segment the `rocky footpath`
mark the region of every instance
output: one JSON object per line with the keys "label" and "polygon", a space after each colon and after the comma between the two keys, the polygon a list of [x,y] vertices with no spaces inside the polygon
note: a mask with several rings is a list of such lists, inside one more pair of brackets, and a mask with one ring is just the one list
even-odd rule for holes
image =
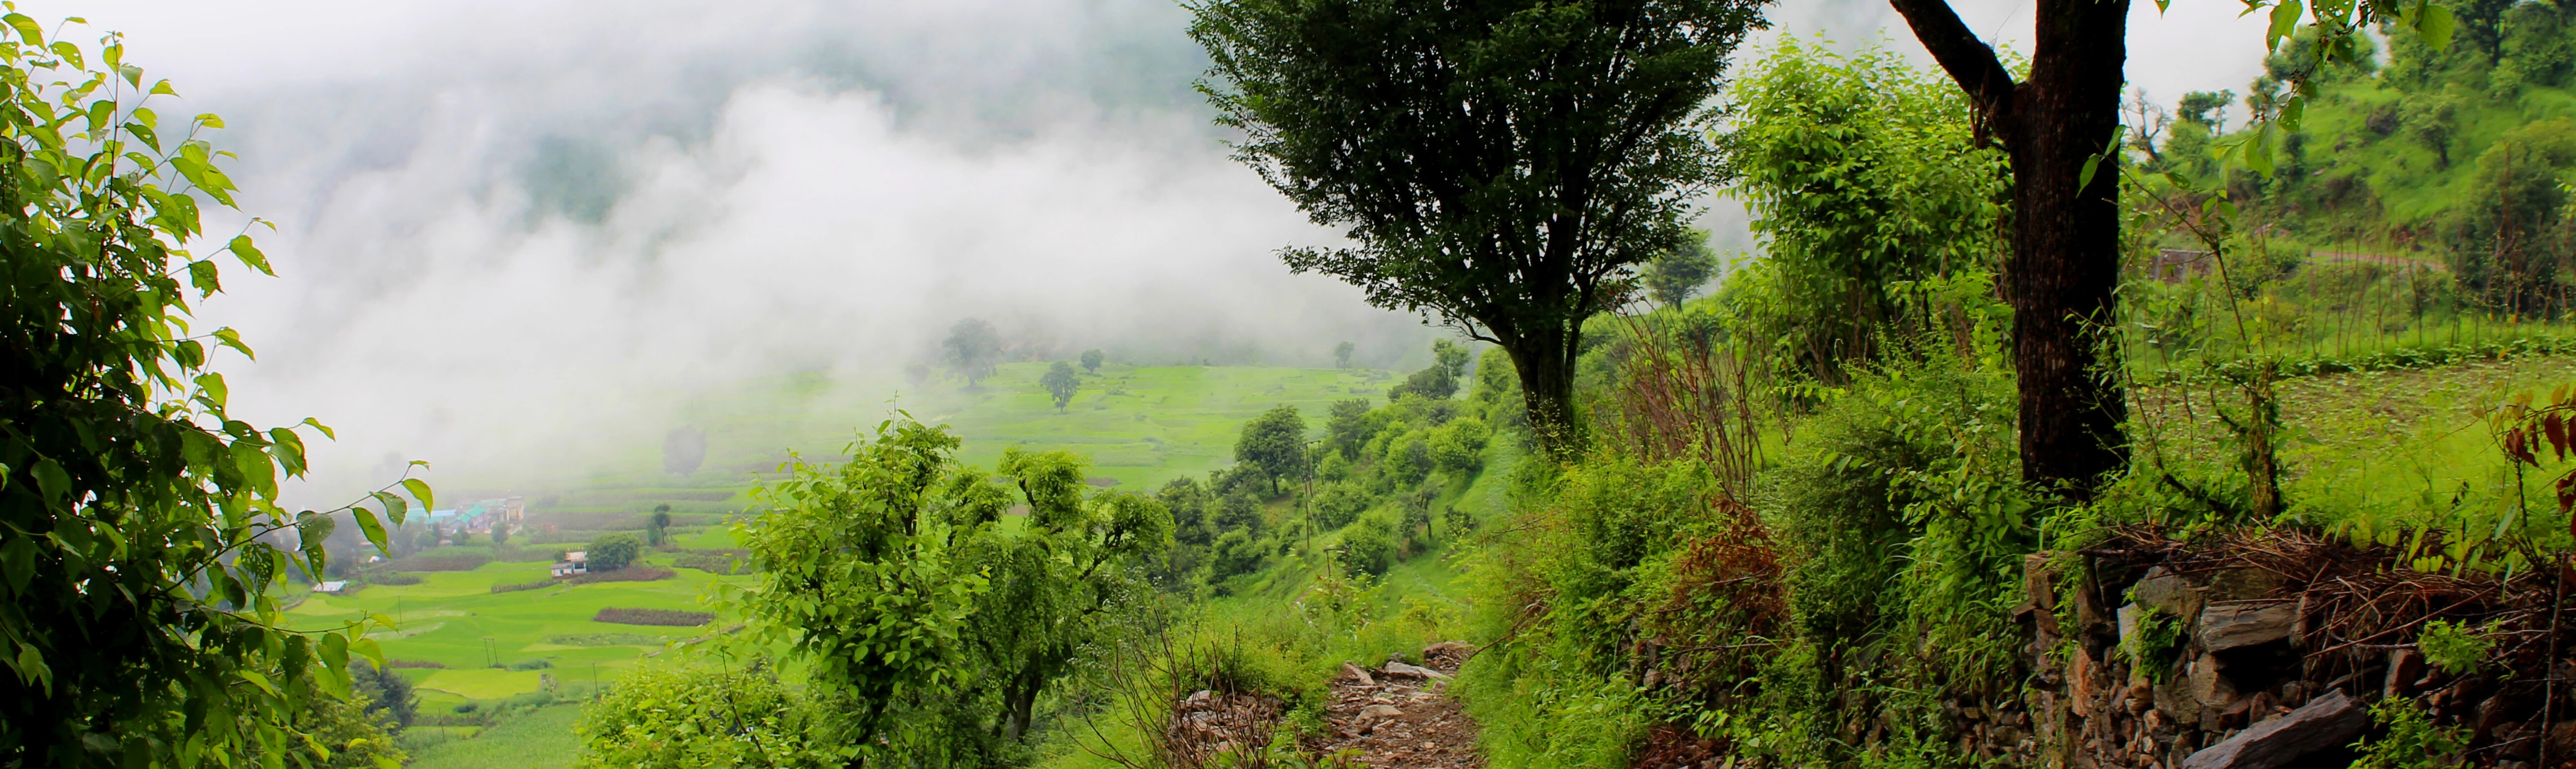
{"label": "rocky footpath", "polygon": [[1325,714],[1326,733],[1307,740],[1304,747],[1324,765],[1351,767],[1425,767],[1433,769],[1473,769],[1484,764],[1476,746],[1477,727],[1456,701],[1447,695],[1450,679],[1474,650],[1464,643],[1446,642],[1424,648],[1421,667],[1396,659],[1371,669],[1347,663],[1333,683]]}

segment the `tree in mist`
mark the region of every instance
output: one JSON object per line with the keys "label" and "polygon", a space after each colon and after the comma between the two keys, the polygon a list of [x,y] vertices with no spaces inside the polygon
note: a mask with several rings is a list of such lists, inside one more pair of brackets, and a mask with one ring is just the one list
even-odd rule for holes
{"label": "tree in mist", "polygon": [[1235,457],[1237,461],[1256,468],[1267,477],[1273,496],[1280,492],[1280,481],[1302,479],[1308,466],[1304,439],[1305,421],[1296,406],[1282,405],[1269,410],[1244,424],[1235,447]]}
{"label": "tree in mist", "polygon": [[1432,365],[1412,374],[1402,383],[1390,388],[1388,395],[1390,401],[1397,400],[1408,393],[1432,400],[1443,400],[1452,397],[1458,391],[1458,382],[1471,358],[1465,347],[1443,338],[1433,342],[1434,361]]}
{"label": "tree in mist", "polygon": [[667,530],[672,521],[671,506],[666,503],[655,506],[649,518],[650,523],[647,533],[647,544],[657,546],[664,544],[668,536]]}
{"label": "tree in mist", "polygon": [[674,429],[665,434],[663,463],[666,471],[678,475],[686,475],[692,473],[702,465],[706,454],[705,432],[693,428],[683,427]]}
{"label": "tree in mist", "polygon": [[1652,297],[1668,306],[1677,308],[1713,277],[1717,264],[1716,256],[1707,244],[1707,232],[1694,230],[1679,246],[1659,254],[1641,270],[1643,283]]}
{"label": "tree in mist", "polygon": [[1105,354],[1097,348],[1083,351],[1080,356],[1080,361],[1083,368],[1088,372],[1096,375],[1100,366],[1105,362]]}
{"label": "tree in mist", "polygon": [[1337,344],[1334,350],[1335,363],[1337,368],[1349,368],[1355,349],[1355,345],[1347,340]]}
{"label": "tree in mist", "polygon": [[942,343],[943,359],[953,374],[966,379],[970,390],[979,386],[980,381],[994,373],[1001,353],[1001,344],[997,331],[987,322],[973,317],[955,323]]}
{"label": "tree in mist", "polygon": [[1572,398],[1582,321],[1603,310],[1628,270],[1686,241],[1688,200],[1718,180],[1717,152],[1706,137],[1703,107],[1718,95],[1727,59],[1750,29],[1761,27],[1760,0],[1503,0],[1459,3],[1436,0],[1193,0],[1191,34],[1212,57],[1211,77],[1198,85],[1220,112],[1219,123],[1245,132],[1234,153],[1318,223],[1345,227],[1354,248],[1286,248],[1281,255],[1294,272],[1320,271],[1360,287],[1372,305],[1422,313],[1505,349],[1518,371],[1530,420],[1542,449],[1559,456],[1580,447]]}
{"label": "tree in mist", "polygon": [[1052,397],[1054,403],[1060,414],[1064,412],[1080,388],[1081,381],[1071,365],[1061,361],[1052,364],[1048,372],[1041,377],[1040,384]]}

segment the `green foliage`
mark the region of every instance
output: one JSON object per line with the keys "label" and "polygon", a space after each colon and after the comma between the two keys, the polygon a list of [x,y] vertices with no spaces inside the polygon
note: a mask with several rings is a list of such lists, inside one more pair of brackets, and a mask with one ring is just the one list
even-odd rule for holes
{"label": "green foliage", "polygon": [[[831,710],[843,743],[866,753],[893,751],[923,765],[975,765],[1016,759],[1046,688],[1070,673],[1080,653],[1109,630],[1122,608],[1146,595],[1147,567],[1173,544],[1173,520],[1163,503],[1115,490],[1087,498],[1084,460],[1066,453],[1006,451],[999,468],[1007,484],[954,462],[958,439],[942,430],[907,421],[880,425],[875,440],[853,444],[843,465],[790,464],[791,477],[763,491],[769,510],[736,531],[762,572],[759,587],[738,598],[753,623],[746,644],[782,644],[811,665],[812,687]],[[1029,507],[1026,526],[1003,526],[1002,514],[1016,503]]]}
{"label": "green foliage", "polygon": [[1612,280],[1686,239],[1690,197],[1717,179],[1716,152],[1701,133],[1702,106],[1718,95],[1719,77],[1744,34],[1759,24],[1759,3],[1742,0],[1660,0],[1615,6],[1535,0],[1464,6],[1427,0],[1298,2],[1279,0],[1203,0],[1192,3],[1191,36],[1207,49],[1212,65],[1200,88],[1220,112],[1219,123],[1244,132],[1235,154],[1320,224],[1345,227],[1355,247],[1283,251],[1292,270],[1328,273],[1358,286],[1374,305],[1426,314],[1493,340],[1517,361],[1540,445],[1551,452],[1573,449],[1572,374],[1583,320],[1606,308]]}
{"label": "green foliage", "polygon": [[1083,351],[1079,359],[1082,367],[1088,372],[1096,375],[1099,368],[1105,360],[1105,354],[1097,348]]}
{"label": "green foliage", "polygon": [[585,707],[577,730],[584,738],[584,752],[576,766],[588,769],[639,767],[839,767],[850,751],[831,743],[828,714],[781,682],[770,669],[756,664],[749,669],[683,662],[645,665],[623,675],[605,697]]}
{"label": "green foliage", "polygon": [[1398,522],[1386,511],[1381,510],[1361,515],[1356,522],[1343,530],[1341,563],[1350,574],[1383,575],[1393,563],[1401,543]]}
{"label": "green foliage", "polygon": [[589,544],[586,557],[589,569],[595,571],[612,571],[624,568],[634,563],[642,551],[642,542],[634,534],[627,532],[611,532],[601,535]]}
{"label": "green foliage", "polygon": [[[233,208],[235,189],[205,133],[224,127],[217,115],[161,118],[179,96],[167,81],[148,81],[113,33],[94,46],[46,38],[43,25],[12,11],[4,17],[15,38],[0,44],[0,183],[1,294],[0,382],[0,668],[0,766],[167,766],[326,765],[319,752],[287,745],[342,745],[351,740],[350,655],[380,656],[363,623],[309,634],[285,631],[277,594],[289,574],[320,580],[334,512],[292,511],[280,505],[280,484],[306,475],[303,427],[330,436],[318,423],[263,430],[230,417],[225,379],[207,366],[217,348],[251,353],[232,329],[197,330],[190,300],[220,291],[221,258],[266,275],[270,266],[248,235],[208,235],[200,214],[211,205]],[[385,516],[398,525],[410,502],[387,490],[353,512],[368,541],[386,550]],[[413,501],[430,502],[427,486],[408,481]]]}
{"label": "green foliage", "polygon": [[973,317],[956,322],[941,344],[943,360],[953,374],[966,379],[970,389],[978,386],[981,380],[995,373],[1001,354],[1001,342],[998,334],[988,322]]}
{"label": "green foliage", "polygon": [[1064,411],[1081,387],[1081,381],[1069,364],[1059,361],[1052,364],[1049,370],[1040,380],[1040,384],[1052,398],[1055,406],[1060,414]]}
{"label": "green foliage", "polygon": [[2429,769],[2458,765],[2471,740],[2471,730],[2465,726],[2438,727],[2412,700],[2402,697],[2391,697],[2373,704],[2370,709],[2374,722],[2386,732],[2378,740],[2362,739],[2352,745],[2362,756],[2352,765],[2358,769]]}
{"label": "green foliage", "polygon": [[1657,256],[1640,270],[1640,278],[1650,296],[1670,307],[1678,307],[1712,279],[1718,266],[1716,256],[1707,244],[1708,233],[1694,230],[1679,246]]}
{"label": "green foliage", "polygon": [[1999,225],[2007,185],[2002,153],[1975,147],[1965,95],[1943,77],[1918,71],[1894,53],[1872,48],[1847,57],[1787,40],[1755,66],[1734,90],[1740,109],[1738,129],[1726,136],[1736,193],[1746,198],[1767,254],[1730,276],[1724,295],[1734,336],[1770,346],[1760,353],[1801,377],[1839,384],[1848,364],[1877,359],[1889,348],[1885,336],[1919,334],[1932,320],[1926,297],[1909,289],[1936,277],[1985,271],[2002,248]]}
{"label": "green foliage", "polygon": [[1347,340],[1337,344],[1334,349],[1335,364],[1337,368],[1350,368],[1351,360],[1355,350],[1355,345]]}
{"label": "green foliage", "polygon": [[2426,622],[2418,638],[2417,644],[2429,664],[2446,673],[2453,675],[2467,675],[2483,667],[2494,646],[2493,639],[2466,624],[2435,619]]}
{"label": "green foliage", "polygon": [[1445,339],[1438,339],[1433,342],[1434,364],[1409,376],[1404,382],[1391,388],[1387,396],[1390,401],[1399,400],[1409,394],[1432,400],[1449,399],[1458,391],[1458,379],[1462,376],[1469,361],[1469,355],[1465,348]]}
{"label": "green foliage", "polygon": [[2179,618],[2154,607],[2141,607],[2134,632],[2122,642],[2121,651],[2132,659],[2138,666],[2155,680],[2162,682],[2171,676],[2173,664],[2187,642],[2187,634]]}
{"label": "green foliage", "polygon": [[1307,475],[1309,457],[1305,442],[1305,420],[1294,405],[1283,405],[1272,409],[1245,423],[1234,449],[1236,461],[1256,468],[1269,481],[1275,494],[1281,481],[1301,480]]}

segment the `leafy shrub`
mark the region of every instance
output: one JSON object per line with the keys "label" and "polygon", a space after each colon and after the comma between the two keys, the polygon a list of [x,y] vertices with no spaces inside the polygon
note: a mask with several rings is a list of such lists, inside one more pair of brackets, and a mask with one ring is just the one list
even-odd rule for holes
{"label": "leafy shrub", "polygon": [[1491,435],[1483,420],[1470,417],[1454,420],[1432,431],[1428,446],[1430,457],[1434,466],[1445,472],[1461,473],[1478,469],[1482,463],[1482,452]]}
{"label": "leafy shrub", "polygon": [[678,610],[625,608],[609,607],[599,610],[592,619],[597,622],[623,624],[686,627],[701,626],[713,620],[716,615],[709,612]]}
{"label": "leafy shrub", "polygon": [[2418,638],[2418,645],[2428,663],[2440,670],[2451,675],[2464,675],[2475,671],[2483,665],[2494,644],[2493,640],[2467,624],[2437,619],[2426,622]]}
{"label": "leafy shrub", "polygon": [[2429,769],[2454,764],[2468,746],[2472,735],[2466,726],[2439,727],[2408,697],[2392,697],[2373,704],[2370,709],[2374,721],[2386,731],[2379,740],[2364,739],[2351,745],[2362,754],[2353,765],[2356,769]]}
{"label": "leafy shrub", "polygon": [[642,542],[633,533],[619,531],[602,534],[592,541],[587,551],[588,569],[593,572],[612,571],[623,568],[635,561],[642,551]]}
{"label": "leafy shrub", "polygon": [[1257,571],[1267,557],[1271,544],[1268,540],[1256,539],[1246,530],[1236,529],[1219,536],[1212,547],[1211,580],[1221,580],[1237,575]]}
{"label": "leafy shrub", "polygon": [[420,576],[389,571],[367,573],[362,577],[363,581],[373,585],[396,586],[407,586],[421,584],[424,580]]}
{"label": "leafy shrub", "polygon": [[1387,511],[1377,511],[1362,516],[1354,523],[1343,530],[1343,564],[1347,573],[1354,574],[1382,575],[1391,567],[1400,544],[1398,523]]}
{"label": "leafy shrub", "polygon": [[387,660],[387,667],[392,668],[443,669],[448,668],[445,664],[433,661],[396,659]]}
{"label": "leafy shrub", "polygon": [[832,730],[817,722],[814,707],[764,669],[742,671],[695,664],[646,664],[621,677],[603,698],[585,708],[579,731],[584,737],[584,753],[575,764],[584,769],[647,766],[812,767],[841,765],[840,761],[827,759],[824,750]]}
{"label": "leafy shrub", "polygon": [[1319,489],[1313,503],[1314,524],[1320,529],[1328,531],[1342,528],[1354,520],[1375,501],[1366,492],[1354,485],[1343,483],[1328,483]]}
{"label": "leafy shrub", "polygon": [[548,669],[553,667],[551,660],[541,659],[514,662],[507,665],[507,669],[513,671],[522,671]]}

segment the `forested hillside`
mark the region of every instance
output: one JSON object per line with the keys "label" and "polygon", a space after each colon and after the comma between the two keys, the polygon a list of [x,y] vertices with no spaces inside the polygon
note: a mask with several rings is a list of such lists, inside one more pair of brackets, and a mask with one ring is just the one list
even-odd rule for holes
{"label": "forested hillside", "polygon": [[[1416,371],[1322,368],[1153,364],[1051,344],[1013,349],[980,317],[926,329],[899,398],[805,374],[708,391],[662,439],[589,460],[618,471],[574,478],[542,468],[437,490],[397,458],[376,490],[324,510],[289,508],[320,420],[261,430],[233,416],[210,350],[251,351],[236,331],[190,326],[221,281],[273,271],[252,235],[207,235],[203,213],[237,204],[209,114],[173,124],[176,89],[127,64],[120,37],[68,44],[12,11],[0,49],[0,250],[7,250],[0,431],[0,767],[199,767],[1598,768],[2555,769],[2576,764],[2576,634],[2564,612],[2576,555],[2576,29],[2549,3],[2278,5],[2268,74],[2246,89],[2115,108],[2117,68],[2062,47],[2010,67],[1938,3],[1898,2],[1940,66],[1790,37],[1748,50],[1769,6],[1735,1],[1211,0],[1186,7],[1209,66],[1198,85],[1247,171],[1341,240],[1280,250],[1283,267],[1352,283],[1360,300],[1445,327]],[[1689,213],[1711,193],[1745,202],[1759,247],[1720,269]],[[2119,35],[2122,15],[2051,5],[2043,34]]]}

